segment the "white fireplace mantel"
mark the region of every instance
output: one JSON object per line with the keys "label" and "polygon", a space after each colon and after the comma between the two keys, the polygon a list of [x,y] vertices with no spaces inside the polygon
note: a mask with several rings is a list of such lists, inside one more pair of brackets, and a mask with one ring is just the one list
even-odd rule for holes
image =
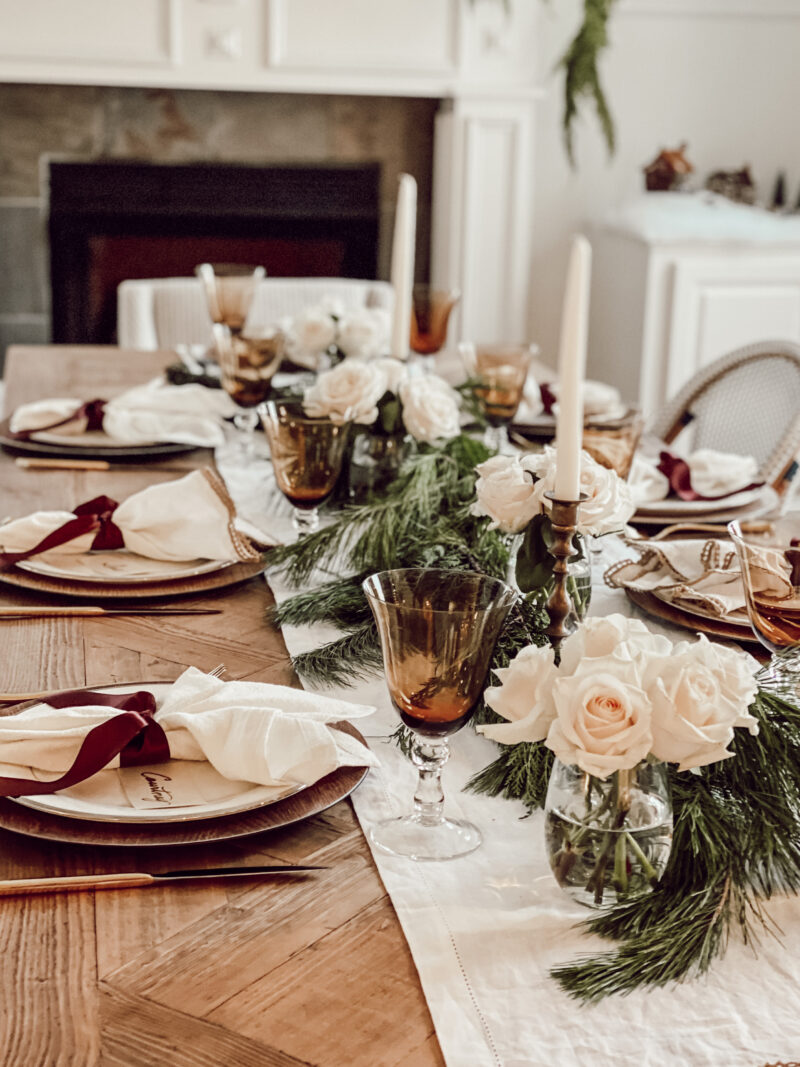
{"label": "white fireplace mantel", "polygon": [[533,185],[534,59],[536,3],[525,0],[365,0],[70,0],[70,4],[53,4],[51,0],[0,0],[0,81],[11,82],[426,97],[443,101],[435,128],[432,271],[434,283],[458,286],[463,294],[458,333],[476,340],[521,339],[526,335]]}

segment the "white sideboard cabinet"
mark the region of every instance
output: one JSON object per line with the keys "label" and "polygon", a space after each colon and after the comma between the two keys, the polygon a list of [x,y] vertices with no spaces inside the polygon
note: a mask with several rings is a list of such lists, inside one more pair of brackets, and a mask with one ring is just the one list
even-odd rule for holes
{"label": "white sideboard cabinet", "polygon": [[800,218],[776,215],[702,195],[652,193],[623,207],[590,230],[594,253],[589,358],[589,375],[616,385],[627,400],[639,404],[647,416],[653,413],[699,369],[727,352],[752,342],[783,338],[800,343]]}

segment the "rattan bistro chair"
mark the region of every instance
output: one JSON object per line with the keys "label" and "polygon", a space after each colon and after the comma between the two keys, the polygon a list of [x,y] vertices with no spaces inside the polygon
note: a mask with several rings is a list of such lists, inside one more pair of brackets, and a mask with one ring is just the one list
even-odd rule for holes
{"label": "rattan bistro chair", "polygon": [[748,345],[718,359],[697,373],[653,419],[647,430],[666,443],[672,443],[684,429],[692,435],[692,449],[704,447],[754,456],[760,465],[760,477],[780,493],[786,492],[797,469],[797,458],[800,453],[800,346],[789,341],[768,341]]}
{"label": "rattan bistro chair", "polygon": [[[196,277],[125,280],[118,286],[118,343],[123,347],[153,350],[160,348],[171,349],[180,344],[210,345],[212,341],[211,323],[201,283]],[[347,312],[366,307],[383,307],[390,310],[393,304],[393,288],[388,282],[336,278],[266,278],[258,286],[248,322],[260,326],[274,325],[284,318],[293,317],[327,297],[336,298]]]}

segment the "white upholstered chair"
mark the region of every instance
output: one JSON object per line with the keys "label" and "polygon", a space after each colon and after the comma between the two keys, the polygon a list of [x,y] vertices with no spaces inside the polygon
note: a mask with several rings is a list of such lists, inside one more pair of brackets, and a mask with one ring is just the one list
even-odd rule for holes
{"label": "white upholstered chair", "polygon": [[800,346],[788,341],[767,341],[746,346],[720,358],[701,370],[686,383],[677,395],[658,412],[648,427],[649,431],[666,443],[674,441],[684,430],[691,435],[691,446],[695,449],[704,447],[754,456],[759,463],[761,478],[783,493],[793,478],[800,449]]}
{"label": "white upholstered chair", "polygon": [[[118,286],[118,342],[120,346],[150,350],[173,347],[177,344],[212,344],[211,324],[201,284],[195,277],[179,278],[125,280]],[[266,278],[259,285],[248,320],[251,327],[276,325],[283,317],[292,317],[328,296],[339,300],[346,311],[370,306],[391,309],[393,302],[393,288],[388,282],[335,278]]]}

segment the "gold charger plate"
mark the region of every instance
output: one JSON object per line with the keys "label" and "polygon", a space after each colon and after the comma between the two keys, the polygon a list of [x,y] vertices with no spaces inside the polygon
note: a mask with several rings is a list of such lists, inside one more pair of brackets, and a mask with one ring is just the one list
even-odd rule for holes
{"label": "gold charger plate", "polygon": [[[320,813],[348,796],[363,780],[370,768],[364,767],[342,767],[310,786],[284,798],[244,812],[207,819],[160,824],[108,823],[69,818],[25,807],[9,799],[0,799],[0,828],[27,836],[73,844],[116,847],[140,847],[192,845],[253,835],[293,824]],[[366,741],[359,731],[348,722],[334,723],[333,727],[349,734],[366,745]],[[38,702],[31,701],[3,713],[13,713]]]}
{"label": "gold charger plate", "polygon": [[138,583],[88,582],[51,577],[26,572],[14,567],[0,573],[0,582],[42,593],[55,594],[68,597],[91,599],[120,599],[165,598],[202,593],[244,582],[263,572],[265,564],[260,561],[238,563],[214,572],[177,579],[150,581]]}
{"label": "gold charger plate", "polygon": [[[643,611],[648,614],[692,631],[725,639],[756,646],[748,650],[758,657],[765,660],[769,658],[766,652],[758,641],[749,625],[740,625],[707,618],[685,612],[650,593],[625,588],[625,592],[629,600]],[[756,648],[764,654],[759,657]]]}

